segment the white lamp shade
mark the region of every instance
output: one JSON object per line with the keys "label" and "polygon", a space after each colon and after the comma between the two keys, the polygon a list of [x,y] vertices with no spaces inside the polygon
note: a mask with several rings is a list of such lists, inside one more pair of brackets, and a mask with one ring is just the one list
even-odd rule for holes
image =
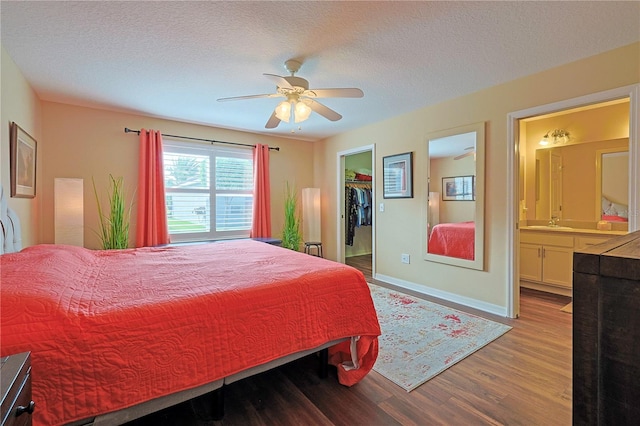
{"label": "white lamp shade", "polygon": [[288,123],[290,119],[291,109],[291,103],[287,100],[288,101],[283,101],[279,103],[275,110],[277,118]]}
{"label": "white lamp shade", "polygon": [[321,212],[320,188],[302,188],[302,195],[303,221],[303,238],[305,242],[321,242]]}
{"label": "white lamp shade", "polygon": [[298,123],[304,121],[308,119],[310,115],[312,110],[311,109],[307,104],[302,101],[298,101],[295,105],[294,115],[295,121],[295,123]]}
{"label": "white lamp shade", "polygon": [[55,237],[55,243],[79,246],[84,246],[83,189],[83,179],[65,178],[55,178],[54,183],[54,215]]}

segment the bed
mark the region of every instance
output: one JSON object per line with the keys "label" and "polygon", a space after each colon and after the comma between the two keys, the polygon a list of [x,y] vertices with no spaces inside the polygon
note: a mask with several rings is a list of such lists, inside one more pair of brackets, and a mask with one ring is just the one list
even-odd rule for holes
{"label": "bed", "polygon": [[31,350],[33,398],[37,407],[33,416],[34,424],[119,424],[164,407],[219,389],[224,385],[327,347],[329,362],[337,366],[339,381],[347,386],[357,383],[370,371],[376,359],[380,329],[366,281],[358,270],[335,262],[251,240],[237,240],[207,244],[119,250],[90,250],[79,247],[55,245],[38,245],[1,255],[1,327],[0,344],[2,356]]}
{"label": "bed", "polygon": [[429,236],[428,245],[428,253],[470,260],[474,260],[475,248],[475,224],[472,220],[468,222],[450,223],[443,223],[434,226]]}
{"label": "bed", "polygon": [[603,196],[601,198],[601,203],[602,207],[601,212],[601,220],[612,222],[628,222],[628,206],[624,204],[617,203],[610,200],[607,197]]}

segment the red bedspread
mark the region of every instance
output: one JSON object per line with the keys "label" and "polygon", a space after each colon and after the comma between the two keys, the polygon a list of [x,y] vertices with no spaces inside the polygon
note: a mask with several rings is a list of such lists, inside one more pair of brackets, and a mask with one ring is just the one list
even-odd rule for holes
{"label": "red bedspread", "polygon": [[[361,272],[345,265],[249,240],[187,246],[104,251],[94,251],[76,247],[47,245],[30,247],[19,253],[1,255],[1,355],[32,351],[33,398],[37,405],[34,415],[35,424],[60,424],[127,407],[157,397],[198,386],[298,351],[310,349],[339,338],[361,336],[358,346],[361,368],[350,372],[339,367],[340,381],[350,385],[363,377],[372,367],[377,355],[377,340],[380,330],[368,287]],[[351,356],[333,349],[332,359]]]}
{"label": "red bedspread", "polygon": [[428,253],[441,255],[471,260],[474,260],[475,246],[475,222],[450,223],[445,223],[434,226],[431,232],[428,243]]}

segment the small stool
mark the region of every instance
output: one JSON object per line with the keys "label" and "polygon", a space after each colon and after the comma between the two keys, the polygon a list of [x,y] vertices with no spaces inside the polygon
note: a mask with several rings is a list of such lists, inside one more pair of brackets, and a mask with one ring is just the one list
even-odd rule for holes
{"label": "small stool", "polygon": [[[319,257],[323,257],[322,247],[322,243],[320,242],[305,242],[305,246],[304,251],[307,254],[313,255]],[[312,248],[315,248],[316,255],[311,252]]]}

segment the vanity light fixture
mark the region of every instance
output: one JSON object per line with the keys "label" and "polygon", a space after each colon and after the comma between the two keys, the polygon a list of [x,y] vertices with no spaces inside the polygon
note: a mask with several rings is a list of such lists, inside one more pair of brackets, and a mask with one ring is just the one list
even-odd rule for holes
{"label": "vanity light fixture", "polygon": [[559,143],[564,143],[568,142],[570,138],[570,134],[568,131],[561,129],[555,129],[555,130],[547,132],[540,141],[538,145],[545,146],[551,144],[555,145]]}

